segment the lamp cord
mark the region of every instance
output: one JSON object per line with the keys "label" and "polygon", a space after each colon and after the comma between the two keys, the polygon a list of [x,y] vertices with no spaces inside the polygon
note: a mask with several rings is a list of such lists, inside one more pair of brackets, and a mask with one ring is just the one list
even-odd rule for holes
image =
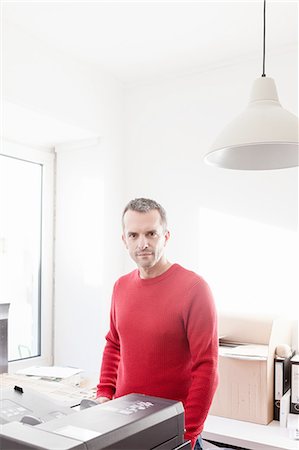
{"label": "lamp cord", "polygon": [[265,49],[266,31],[266,0],[264,0],[263,18],[263,70],[262,77],[266,77],[265,70]]}

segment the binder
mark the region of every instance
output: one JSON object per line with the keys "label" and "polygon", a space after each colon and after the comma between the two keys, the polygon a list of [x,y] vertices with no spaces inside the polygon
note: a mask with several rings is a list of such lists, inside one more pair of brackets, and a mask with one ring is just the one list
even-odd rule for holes
{"label": "binder", "polygon": [[281,399],[286,393],[290,389],[291,379],[291,359],[294,353],[289,357],[285,358],[276,356],[274,360],[274,420],[280,420],[280,405]]}
{"label": "binder", "polygon": [[290,408],[290,388],[282,397],[280,401],[280,409],[279,407],[280,415],[279,419],[280,421],[280,426],[282,427],[286,427],[287,425],[287,420]]}
{"label": "binder", "polygon": [[290,408],[290,412],[294,414],[299,414],[299,354],[295,355],[291,358],[291,395]]}

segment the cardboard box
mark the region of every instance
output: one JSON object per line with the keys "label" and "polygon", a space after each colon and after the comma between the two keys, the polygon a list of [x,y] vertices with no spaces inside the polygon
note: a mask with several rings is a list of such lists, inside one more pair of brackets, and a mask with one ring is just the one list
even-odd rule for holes
{"label": "cardboard box", "polygon": [[209,414],[262,424],[267,424],[273,420],[274,390],[274,358],[277,345],[282,344],[291,344],[291,333],[292,327],[290,321],[278,318],[268,317],[225,315],[221,314],[219,318],[219,335],[224,345],[219,347],[219,384]]}

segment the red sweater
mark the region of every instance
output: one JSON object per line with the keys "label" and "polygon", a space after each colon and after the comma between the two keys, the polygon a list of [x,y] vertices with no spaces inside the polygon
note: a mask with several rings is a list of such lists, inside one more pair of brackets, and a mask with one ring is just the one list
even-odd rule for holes
{"label": "red sweater", "polygon": [[216,312],[210,289],[204,280],[193,272],[187,270],[175,263],[165,272],[156,278],[140,279],[138,269],[121,278],[115,283],[112,299],[110,329],[106,337],[106,344],[103,357],[100,379],[97,389],[97,396],[119,397],[129,393],[139,393],[182,401],[185,409],[186,439],[191,439],[194,446],[197,435],[201,433],[217,384],[217,367],[218,345]]}

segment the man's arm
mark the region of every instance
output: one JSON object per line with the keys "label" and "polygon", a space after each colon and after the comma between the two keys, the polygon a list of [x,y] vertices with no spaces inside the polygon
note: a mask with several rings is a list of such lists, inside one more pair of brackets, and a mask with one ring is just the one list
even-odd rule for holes
{"label": "man's arm", "polygon": [[107,342],[104,350],[101,369],[99,384],[97,386],[97,397],[104,397],[112,399],[115,393],[116,387],[117,376],[119,360],[120,360],[120,351],[119,344],[111,340],[111,329],[106,337]]}
{"label": "man's arm", "polygon": [[103,396],[102,397],[98,397],[94,400],[98,403],[101,404],[111,400],[112,399]]}
{"label": "man's arm", "polygon": [[185,318],[185,324],[192,360],[192,381],[185,407],[185,421],[186,431],[185,438],[190,439],[193,447],[197,436],[201,433],[217,386],[218,380],[217,366],[218,362],[218,341],[217,318],[216,311],[212,295],[208,285],[202,279],[199,283],[192,287],[189,294],[189,309],[186,313]]}
{"label": "man's arm", "polygon": [[99,383],[97,386],[97,398],[100,403],[102,403],[113,398],[116,389],[116,385],[119,361],[120,359],[120,349],[119,338],[115,323],[115,289],[114,289],[111,306],[110,317],[110,329],[106,337],[106,345],[103,354]]}

